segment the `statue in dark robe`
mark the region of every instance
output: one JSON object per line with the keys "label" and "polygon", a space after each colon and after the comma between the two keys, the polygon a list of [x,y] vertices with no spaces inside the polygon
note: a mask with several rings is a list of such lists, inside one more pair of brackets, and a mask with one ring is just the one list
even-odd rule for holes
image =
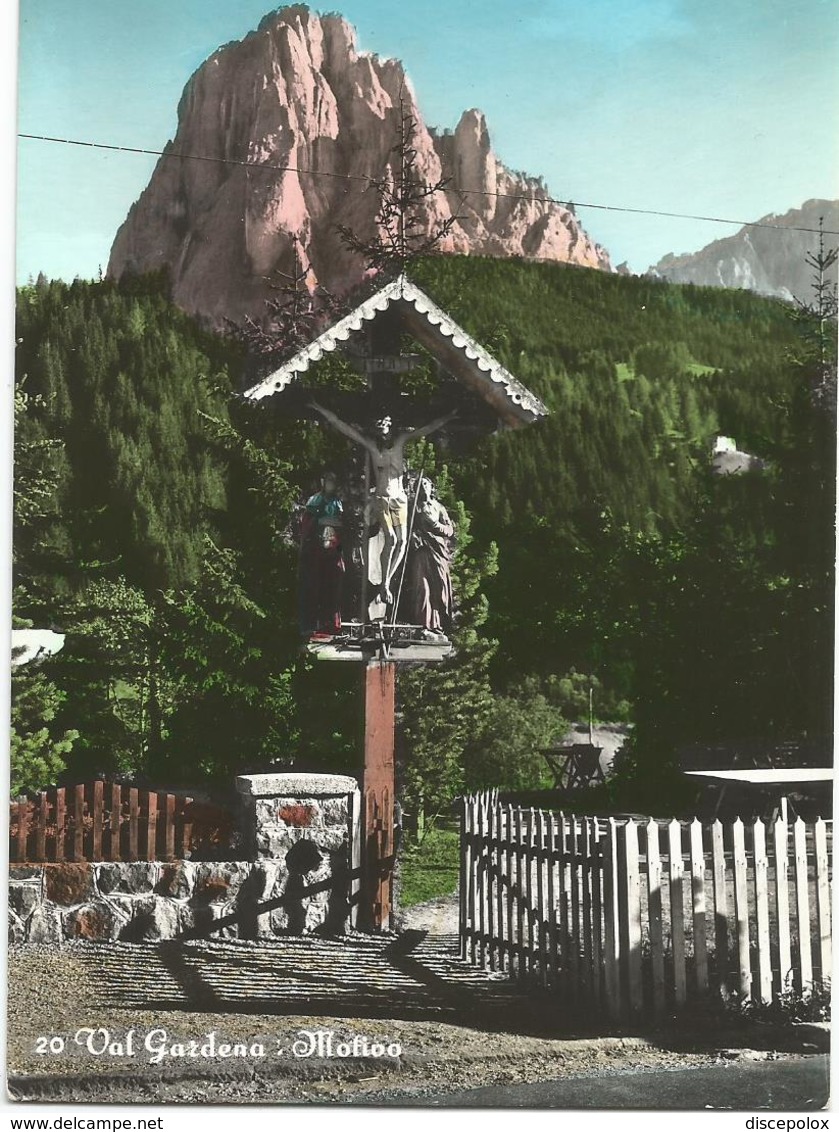
{"label": "statue in dark robe", "polygon": [[436,497],[434,486],[428,478],[422,476],[417,484],[416,507],[406,568],[404,587],[405,613],[411,624],[420,625],[429,639],[446,636],[451,627],[453,600],[451,578],[452,539],[454,534],[454,526],[444,506]]}
{"label": "statue in dark robe", "polygon": [[337,482],[333,473],[326,473],[322,480],[321,490],[310,497],[304,506],[301,519],[299,572],[300,628],[304,635],[330,636],[340,631],[342,625],[341,612],[345,566],[342,537],[343,517],[343,504],[337,493]]}

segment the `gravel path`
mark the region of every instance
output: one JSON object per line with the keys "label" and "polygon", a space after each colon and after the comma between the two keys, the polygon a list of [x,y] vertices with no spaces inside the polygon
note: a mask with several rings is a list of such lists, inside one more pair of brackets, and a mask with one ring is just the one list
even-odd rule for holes
{"label": "gravel path", "polygon": [[[355,935],[342,940],[301,937],[265,942],[126,944],[79,943],[58,948],[10,947],[7,1058],[10,1094],[15,1099],[131,1103],[272,1103],[362,1101],[419,1104],[439,1092],[573,1076],[722,1064],[742,1057],[777,1057],[771,1049],[744,1053],[735,1041],[716,1034],[686,1047],[684,1032],[646,1037],[599,1032],[571,1022],[552,999],[523,997],[505,978],[467,966],[457,956],[457,901],[450,897],[407,910],[401,933],[378,937]],[[222,1046],[242,1047],[243,1056],[221,1056]],[[167,1050],[154,1065],[157,1049]]]}

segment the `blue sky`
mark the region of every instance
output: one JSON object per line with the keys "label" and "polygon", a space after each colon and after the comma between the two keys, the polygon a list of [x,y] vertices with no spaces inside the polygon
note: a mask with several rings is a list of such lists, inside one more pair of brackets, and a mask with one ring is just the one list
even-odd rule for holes
{"label": "blue sky", "polygon": [[[834,0],[516,0],[485,0],[480,6],[462,1],[335,0],[339,10],[358,29],[359,47],[403,60],[428,124],[454,127],[462,110],[476,105],[486,113],[495,150],[508,166],[544,176],[553,195],[568,200],[751,220],[795,207],[810,197],[839,197],[839,10]],[[23,132],[159,149],[175,134],[178,99],[189,76],[217,46],[246,35],[273,6],[265,0],[20,0],[18,129]],[[17,278],[22,281],[42,269],[48,276],[91,277],[106,266],[113,235],[150,177],[155,158],[95,152],[22,139],[18,149]],[[686,220],[669,220],[578,208],[589,233],[608,248],[615,264],[627,259],[633,270],[643,270],[666,252],[693,250],[737,228]]]}

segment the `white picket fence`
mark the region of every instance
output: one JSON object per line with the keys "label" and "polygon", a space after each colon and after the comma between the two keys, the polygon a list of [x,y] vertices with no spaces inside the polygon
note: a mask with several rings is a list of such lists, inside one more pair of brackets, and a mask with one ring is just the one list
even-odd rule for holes
{"label": "white picket fence", "polygon": [[802,992],[829,982],[831,970],[830,857],[832,822],[719,822],[639,821],[557,814],[500,804],[494,792],[465,797],[462,814],[460,877],[460,933],[462,954],[467,960],[554,989],[566,1002],[602,1008],[613,1017],[647,1015],[657,1018],[711,992],[767,1003],[792,990]]}

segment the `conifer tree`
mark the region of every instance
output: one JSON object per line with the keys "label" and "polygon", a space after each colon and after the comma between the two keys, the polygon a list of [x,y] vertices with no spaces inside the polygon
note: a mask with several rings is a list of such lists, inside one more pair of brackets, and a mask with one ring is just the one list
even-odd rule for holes
{"label": "conifer tree", "polygon": [[435,221],[430,205],[436,196],[443,193],[451,179],[442,178],[430,184],[423,178],[418,166],[418,152],[415,146],[417,122],[406,110],[400,96],[397,140],[390,151],[391,159],[384,174],[371,180],[371,188],[377,193],[379,201],[375,233],[371,236],[356,232],[348,226],[339,226],[338,230],[348,248],[363,258],[367,268],[387,279],[404,272],[409,264],[438,250],[457,222],[458,217],[453,214]]}

